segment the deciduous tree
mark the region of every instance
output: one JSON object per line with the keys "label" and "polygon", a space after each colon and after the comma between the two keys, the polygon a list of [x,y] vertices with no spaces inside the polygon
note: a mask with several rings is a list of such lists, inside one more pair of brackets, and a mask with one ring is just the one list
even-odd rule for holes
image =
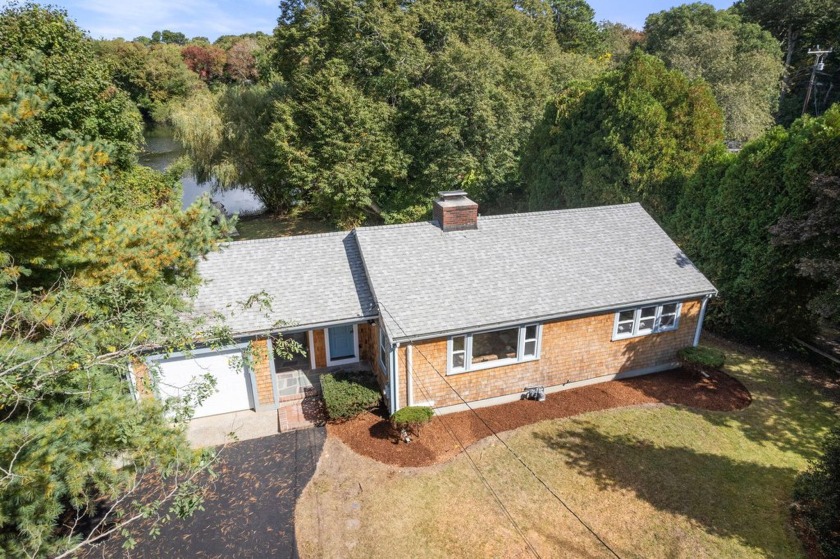
{"label": "deciduous tree", "polygon": [[651,15],[646,19],[645,32],[648,50],[663,59],[671,67],[682,71],[692,78],[702,78],[709,83],[724,114],[727,139],[744,141],[756,138],[773,124],[778,105],[778,93],[782,67],[778,45],[771,35],[754,24],[743,22],[739,16],[726,10],[717,10],[709,4],[696,3],[681,6]]}
{"label": "deciduous tree", "polygon": [[116,156],[123,163],[129,162],[142,138],[142,123],[140,115],[126,93],[113,84],[108,69],[94,54],[93,42],[71,21],[63,10],[31,4],[11,4],[0,12],[0,58],[24,64],[37,83],[49,83],[54,98],[50,110],[39,114],[38,122],[45,134],[56,137],[71,134],[81,137],[101,138],[113,142],[118,149]]}
{"label": "deciduous tree", "polygon": [[[274,144],[273,153],[254,150],[264,155],[262,177],[270,177],[268,170],[284,169],[273,178],[279,194],[269,199],[284,204],[268,207],[281,212],[290,198],[342,223],[356,223],[372,216],[389,221],[415,220],[426,214],[437,190],[463,187],[491,212],[521,189],[518,160],[530,131],[554,87],[571,76],[599,73],[606,65],[573,53],[563,53],[557,44],[550,8],[540,0],[521,1],[515,6],[503,0],[458,2],[426,0],[405,4],[394,0],[384,2],[323,1],[285,3],[272,44],[272,69],[279,80],[268,137]],[[222,161],[237,167],[237,159],[222,150],[213,158],[218,169]],[[233,122],[220,113],[215,122]]]}
{"label": "deciduous tree", "polygon": [[197,74],[204,82],[211,83],[219,80],[223,77],[226,58],[226,52],[215,46],[190,45],[183,48],[181,51],[182,56],[188,68]]}

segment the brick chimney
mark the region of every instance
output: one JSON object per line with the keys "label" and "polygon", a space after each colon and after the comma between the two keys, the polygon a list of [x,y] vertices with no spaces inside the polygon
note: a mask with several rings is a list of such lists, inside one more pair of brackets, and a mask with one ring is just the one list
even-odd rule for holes
{"label": "brick chimney", "polygon": [[477,229],[478,204],[468,198],[465,191],[459,190],[443,191],[439,192],[440,197],[433,202],[433,219],[444,232],[464,230]]}

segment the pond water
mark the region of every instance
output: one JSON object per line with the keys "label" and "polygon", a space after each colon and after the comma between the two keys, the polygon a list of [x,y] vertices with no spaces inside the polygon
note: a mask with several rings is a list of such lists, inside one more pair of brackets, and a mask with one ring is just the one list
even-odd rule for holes
{"label": "pond water", "polygon": [[[248,190],[242,188],[224,189],[226,190],[215,189],[212,183],[198,183],[192,173],[186,172],[183,176],[181,181],[183,185],[183,205],[185,209],[204,193],[210,193],[213,200],[222,203],[229,214],[249,215],[262,213],[265,209],[262,203]],[[139,155],[139,163],[160,171],[164,170],[184,154],[183,146],[175,139],[172,128],[163,126],[148,127],[145,133],[145,146]]]}

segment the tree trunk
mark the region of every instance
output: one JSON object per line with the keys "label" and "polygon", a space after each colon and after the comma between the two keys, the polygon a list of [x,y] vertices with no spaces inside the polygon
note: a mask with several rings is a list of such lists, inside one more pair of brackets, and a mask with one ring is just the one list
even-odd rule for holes
{"label": "tree trunk", "polygon": [[790,88],[790,68],[798,37],[798,33],[794,31],[793,25],[792,24],[788,26],[786,37],[786,52],[782,83],[780,94],[780,98],[779,105],[781,106],[785,98],[786,93]]}

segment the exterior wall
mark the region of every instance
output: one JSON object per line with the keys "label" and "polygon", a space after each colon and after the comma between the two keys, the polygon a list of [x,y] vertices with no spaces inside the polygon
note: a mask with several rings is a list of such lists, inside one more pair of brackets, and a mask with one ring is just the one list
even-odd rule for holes
{"label": "exterior wall", "polygon": [[372,324],[359,324],[359,331],[360,353],[360,358],[368,361],[381,389],[385,389],[388,379],[379,362],[379,323]]}
{"label": "exterior wall", "polygon": [[274,397],[271,367],[271,356],[269,350],[267,338],[253,339],[251,343],[252,351],[252,369],[256,381],[257,395],[257,399],[260,406],[270,406],[274,404]]}
{"label": "exterior wall", "polygon": [[312,337],[313,347],[309,349],[313,352],[315,359],[315,368],[322,368],[327,366],[325,337],[323,329],[312,330]]}
{"label": "exterior wall", "polygon": [[144,398],[153,396],[151,385],[151,381],[148,366],[144,360],[140,359],[132,359],[132,371],[134,375],[135,387],[137,395]]}
{"label": "exterior wall", "polygon": [[372,364],[376,357],[377,353],[378,335],[378,331],[374,325],[367,323],[361,323],[357,325],[358,330],[359,352],[360,360],[367,361]]}
{"label": "exterior wall", "polygon": [[[675,363],[677,350],[693,343],[701,306],[701,300],[683,301],[677,330],[620,340],[612,341],[615,312],[579,318],[572,318],[543,324],[540,356],[539,360],[446,376],[447,356],[447,338],[415,342],[413,352],[413,400],[414,404],[427,403],[435,408],[463,403],[440,376],[444,375],[449,383],[467,402],[520,393],[525,387],[539,385],[548,387]],[[401,347],[398,355],[400,407],[407,403],[405,350]]]}

